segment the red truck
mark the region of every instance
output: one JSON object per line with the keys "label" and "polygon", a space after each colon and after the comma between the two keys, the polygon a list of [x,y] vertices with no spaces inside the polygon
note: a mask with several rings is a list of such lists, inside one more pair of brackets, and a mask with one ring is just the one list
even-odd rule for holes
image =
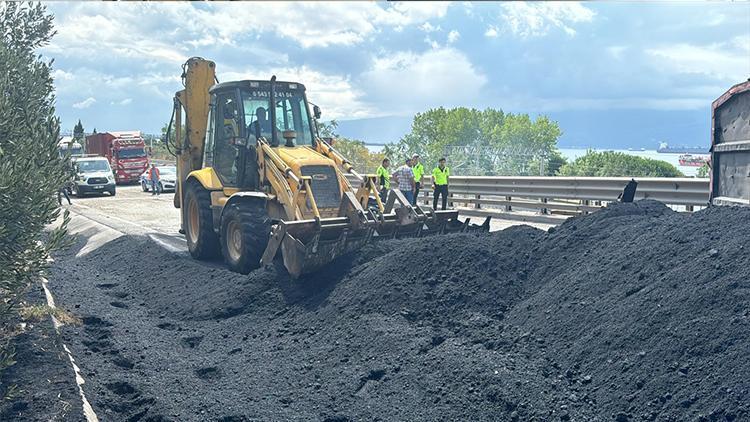
{"label": "red truck", "polygon": [[138,182],[141,174],[149,167],[149,160],[145,148],[145,143],[140,131],[124,131],[122,132],[106,132],[93,134],[86,137],[86,150],[87,154],[94,154],[106,157],[109,161],[114,173],[115,179],[118,184]]}

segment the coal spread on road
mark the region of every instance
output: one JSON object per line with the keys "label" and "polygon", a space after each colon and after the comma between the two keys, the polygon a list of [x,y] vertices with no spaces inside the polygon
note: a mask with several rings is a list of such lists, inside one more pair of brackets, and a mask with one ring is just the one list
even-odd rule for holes
{"label": "coal spread on road", "polygon": [[379,242],[317,274],[291,281],[280,265],[244,276],[229,272],[219,263],[204,263],[168,253],[144,237],[123,236],[80,258],[72,258],[85,241],[57,257],[50,283],[60,305],[84,319],[82,326],[64,328],[64,339],[78,359],[93,407],[104,420],[242,421],[247,420],[493,420],[737,421],[750,419],[750,259],[745,248],[750,209],[714,208],[692,214],[678,214],[653,201],[614,205],[590,215],[574,218],[549,233],[523,226],[478,236],[466,234]]}

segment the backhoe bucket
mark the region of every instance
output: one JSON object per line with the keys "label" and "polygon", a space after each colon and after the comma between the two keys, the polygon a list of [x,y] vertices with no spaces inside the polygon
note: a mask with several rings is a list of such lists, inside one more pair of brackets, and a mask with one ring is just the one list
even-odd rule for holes
{"label": "backhoe bucket", "polygon": [[338,257],[354,251],[360,248],[368,242],[372,236],[373,231],[372,227],[365,225],[356,226],[350,223],[346,217],[337,217],[318,220],[304,220],[289,222],[280,222],[274,228],[267,248],[262,259],[262,263],[267,264],[271,262],[280,247],[284,264],[291,277],[296,278],[303,274],[316,271]]}
{"label": "backhoe bucket", "polygon": [[442,210],[436,211],[428,206],[422,206],[421,208],[427,217],[425,224],[426,228],[423,231],[423,235],[434,234],[441,234],[459,232],[465,231],[468,225],[468,220],[462,223],[458,219],[458,210]]}

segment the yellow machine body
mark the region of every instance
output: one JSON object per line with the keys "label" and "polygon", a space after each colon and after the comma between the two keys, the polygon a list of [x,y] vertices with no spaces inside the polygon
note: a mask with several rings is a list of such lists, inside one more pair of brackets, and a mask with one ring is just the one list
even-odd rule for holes
{"label": "yellow machine body", "polygon": [[[320,269],[339,256],[357,250],[376,236],[417,235],[466,229],[466,224],[458,224],[456,211],[438,211],[409,204],[399,190],[390,190],[386,203],[380,202],[375,175],[359,175],[349,161],[311,130],[305,138],[306,127],[300,121],[313,127],[303,85],[295,83],[278,83],[290,89],[275,96],[274,81],[240,81],[215,85],[215,66],[212,61],[191,57],[183,67],[184,89],[175,94],[173,118],[175,138],[171,145],[177,158],[177,187],[174,206],[182,209],[182,221],[191,254],[199,259],[215,255],[220,248],[231,269],[243,272],[271,262],[280,252],[286,269],[294,277]],[[273,127],[270,133],[262,133],[262,113],[256,121],[251,109],[268,97]],[[295,109],[275,108],[291,97],[299,99]],[[218,95],[224,95],[221,111],[214,102]],[[344,175],[350,173],[358,182],[353,186]],[[279,146],[280,133],[288,142]],[[237,175],[236,180],[227,176],[228,172]]]}

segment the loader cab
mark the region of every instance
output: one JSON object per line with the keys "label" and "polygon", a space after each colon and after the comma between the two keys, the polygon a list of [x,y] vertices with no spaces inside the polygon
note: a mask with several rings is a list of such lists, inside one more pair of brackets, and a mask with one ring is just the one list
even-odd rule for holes
{"label": "loader cab", "polygon": [[311,116],[306,98],[304,84],[275,81],[272,88],[272,81],[238,81],[214,85],[209,91],[211,96],[209,111],[206,144],[204,151],[204,166],[213,168],[224,186],[253,190],[259,189],[259,176],[256,147],[257,139],[263,138],[273,147],[314,146],[315,141]]}

